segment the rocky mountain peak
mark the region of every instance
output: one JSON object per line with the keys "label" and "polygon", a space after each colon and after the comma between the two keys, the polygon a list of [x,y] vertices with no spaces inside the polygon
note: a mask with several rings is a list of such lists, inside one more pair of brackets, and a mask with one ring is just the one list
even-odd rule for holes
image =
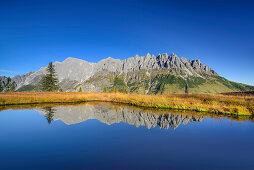
{"label": "rocky mountain peak", "polygon": [[83,61],[87,62],[86,61],[81,59],[70,57],[66,58],[63,62],[59,62],[57,61],[53,63],[56,64],[67,63],[80,62],[85,62]]}
{"label": "rocky mountain peak", "polygon": [[70,61],[77,60],[77,58],[69,57],[68,57],[62,62]]}
{"label": "rocky mountain peak", "polygon": [[181,61],[185,64],[186,63],[188,63],[188,61],[185,57],[181,57]]}
{"label": "rocky mountain peak", "polygon": [[140,56],[136,54],[134,57],[135,58],[140,58]]}
{"label": "rocky mountain peak", "polygon": [[147,53],[145,56],[145,58],[150,58],[151,57],[150,53]]}

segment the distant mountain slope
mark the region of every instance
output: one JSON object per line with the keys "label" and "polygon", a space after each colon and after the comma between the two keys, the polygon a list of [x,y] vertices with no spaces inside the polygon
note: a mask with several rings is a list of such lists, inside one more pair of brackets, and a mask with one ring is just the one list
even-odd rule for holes
{"label": "distant mountain slope", "polygon": [[[61,87],[63,91],[78,91],[81,87],[82,91],[105,92],[116,91],[145,94],[157,94],[180,93],[185,93],[186,90],[190,93],[214,93],[246,91],[254,90],[254,86],[247,85],[229,81],[225,78],[221,77],[212,69],[198,60],[188,60],[183,57],[180,60],[173,52],[170,56],[165,53],[157,56],[148,54],[145,56],[137,56],[128,58],[124,60],[114,59],[110,57],[102,60],[97,63],[90,63],[80,59],[72,58],[68,58],[62,62],[54,62],[55,67],[57,72]],[[41,78],[46,72],[46,67],[42,67],[39,71],[26,73],[26,75],[16,76],[12,78],[16,85],[17,91],[28,91],[39,90],[38,85]],[[1,76],[0,80],[4,86],[5,84],[6,77]]]}

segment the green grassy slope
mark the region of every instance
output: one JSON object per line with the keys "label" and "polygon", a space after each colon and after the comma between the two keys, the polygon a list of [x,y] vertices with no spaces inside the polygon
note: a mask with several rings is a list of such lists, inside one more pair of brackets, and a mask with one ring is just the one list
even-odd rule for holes
{"label": "green grassy slope", "polygon": [[16,91],[19,92],[23,92],[36,91],[40,91],[39,87],[34,85],[26,85],[24,86],[23,86]]}
{"label": "green grassy slope", "polygon": [[129,89],[130,94],[131,93],[146,94],[160,94],[181,93],[185,93],[186,82],[188,85],[188,93],[216,93],[233,92],[246,91],[250,91],[254,90],[254,86],[251,86],[243,84],[230,81],[222,77],[216,76],[205,79],[200,77],[191,77],[186,80],[181,77],[173,75],[165,75],[163,76],[157,76],[153,77],[150,81],[145,79],[138,82],[130,83],[127,84]]}

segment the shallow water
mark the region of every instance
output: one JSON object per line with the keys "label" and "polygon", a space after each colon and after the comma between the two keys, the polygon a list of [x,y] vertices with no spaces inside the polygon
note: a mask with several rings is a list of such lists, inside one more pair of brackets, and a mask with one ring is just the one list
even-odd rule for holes
{"label": "shallow water", "polygon": [[0,145],[0,169],[171,169],[254,169],[253,157],[254,149],[254,124],[252,120],[246,119],[241,121],[231,117],[222,117],[198,113],[188,112],[178,112],[166,110],[145,109],[107,103],[87,103],[80,105],[74,105],[54,106],[50,105],[36,106],[21,106],[13,109],[22,109],[20,110],[2,110],[0,113],[0,132],[1,136]]}

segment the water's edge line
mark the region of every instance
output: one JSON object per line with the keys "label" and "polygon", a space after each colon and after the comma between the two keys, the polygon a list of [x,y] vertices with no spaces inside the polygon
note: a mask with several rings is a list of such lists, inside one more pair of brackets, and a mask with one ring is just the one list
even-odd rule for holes
{"label": "water's edge line", "polygon": [[157,106],[140,105],[128,102],[115,101],[101,100],[79,100],[81,101],[77,101],[53,102],[40,102],[22,103],[16,103],[0,104],[0,106],[5,106],[18,105],[22,105],[39,104],[61,104],[67,103],[65,104],[78,103],[95,102],[106,102],[111,103],[126,104],[131,106],[147,108],[165,109],[171,110],[184,111],[193,111],[201,113],[209,113],[216,114],[236,116],[252,116],[252,114],[242,113],[239,114],[239,113],[226,112],[212,111],[202,109],[191,109],[175,107],[160,107],[162,106],[155,107]]}

